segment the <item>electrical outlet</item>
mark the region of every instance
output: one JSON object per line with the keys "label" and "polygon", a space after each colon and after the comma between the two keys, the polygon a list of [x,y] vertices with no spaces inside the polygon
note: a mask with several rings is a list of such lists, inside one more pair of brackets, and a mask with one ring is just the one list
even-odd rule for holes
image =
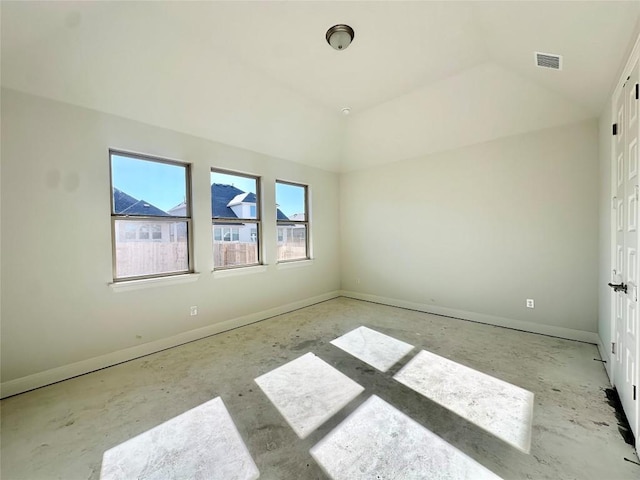
{"label": "electrical outlet", "polygon": [[198,313],[198,307],[196,306],[191,306],[190,309],[190,315],[193,316],[197,315]]}
{"label": "electrical outlet", "polygon": [[533,309],[534,307],[534,300],[532,299],[526,299],[526,307],[529,308]]}
{"label": "electrical outlet", "polygon": [[360,284],[360,278],[356,278],[356,284]]}

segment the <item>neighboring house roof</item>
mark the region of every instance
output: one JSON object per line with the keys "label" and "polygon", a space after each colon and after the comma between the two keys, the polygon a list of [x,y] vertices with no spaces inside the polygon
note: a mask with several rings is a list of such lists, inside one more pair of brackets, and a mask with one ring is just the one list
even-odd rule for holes
{"label": "neighboring house roof", "polygon": [[[243,203],[256,203],[256,195],[252,192],[246,193],[232,185],[219,184],[215,183],[211,186],[212,199],[211,203],[212,207],[212,218],[239,218],[229,206]],[[113,191],[114,205],[114,212],[118,214],[129,215],[170,216],[176,210],[186,207],[184,202],[170,209],[168,213],[149,203],[142,199],[139,200],[114,187]],[[289,218],[277,207],[277,220],[289,220]]]}
{"label": "neighboring house roof", "polygon": [[277,220],[289,220],[289,219],[278,207],[277,210]]}
{"label": "neighboring house roof", "polygon": [[[212,203],[212,218],[239,218],[228,205],[234,205],[242,203],[256,203],[256,195],[252,192],[246,193],[232,185],[214,183],[211,185]],[[279,209],[277,209],[277,220],[288,220],[288,217]]]}
{"label": "neighboring house roof", "polygon": [[[212,218],[237,218],[236,214],[228,206],[233,199],[240,195],[244,194],[244,192],[236,187],[231,185],[213,183],[211,187],[212,209]],[[214,192],[214,187],[215,189],[215,195]]]}
{"label": "neighboring house roof", "polygon": [[179,204],[173,207],[167,211],[168,214],[172,216],[184,216],[186,213],[186,201],[185,203],[184,201]]}
{"label": "neighboring house roof", "polygon": [[136,215],[159,216],[170,216],[168,213],[149,203],[142,199],[141,199],[120,213],[127,215]]}
{"label": "neighboring house roof", "polygon": [[114,213],[121,213],[121,212],[137,202],[138,200],[122,191],[116,188],[113,188],[113,199]]}
{"label": "neighboring house roof", "polygon": [[167,216],[169,216],[168,213],[142,199],[138,200],[116,188],[113,189],[114,207],[114,212],[118,214],[129,215]]}
{"label": "neighboring house roof", "polygon": [[256,197],[254,193],[250,192],[251,193],[243,193],[236,196],[228,203],[228,206],[234,206],[243,203],[251,203],[255,204],[256,202]]}
{"label": "neighboring house roof", "polygon": [[246,196],[243,201],[246,203],[256,203],[256,195],[252,192],[248,193],[247,192]]}

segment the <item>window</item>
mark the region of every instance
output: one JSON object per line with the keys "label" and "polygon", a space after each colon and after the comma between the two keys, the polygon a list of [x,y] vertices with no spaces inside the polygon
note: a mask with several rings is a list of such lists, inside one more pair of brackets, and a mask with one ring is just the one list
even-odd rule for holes
{"label": "window", "polygon": [[214,269],[223,269],[261,264],[260,249],[260,234],[261,230],[260,213],[260,178],[252,176],[220,170],[212,169],[211,174],[212,215]]}
{"label": "window", "polygon": [[139,237],[137,237],[141,240],[147,240],[150,238],[149,235],[149,224],[143,224],[140,228],[139,233]]}
{"label": "window", "polygon": [[156,224],[155,223],[152,227],[152,239],[155,240],[162,240],[162,225]]}
{"label": "window", "polygon": [[309,244],[308,186],[279,181],[276,184],[277,231],[278,262],[305,259],[310,258],[309,251]]}
{"label": "window", "polygon": [[189,184],[190,174],[189,165],[165,160],[112,151],[110,155],[112,199],[111,208],[113,239],[114,281],[127,280],[187,273],[192,272],[191,251],[189,233],[191,229],[191,214]]}
{"label": "window", "polygon": [[214,240],[224,242],[235,242],[239,241],[240,235],[240,227],[222,227],[214,226]]}

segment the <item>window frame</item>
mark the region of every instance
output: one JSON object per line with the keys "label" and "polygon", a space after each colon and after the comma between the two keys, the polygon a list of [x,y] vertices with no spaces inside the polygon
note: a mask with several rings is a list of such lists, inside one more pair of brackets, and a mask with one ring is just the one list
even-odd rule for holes
{"label": "window frame", "polygon": [[298,220],[281,220],[277,219],[277,210],[276,213],[276,229],[290,227],[292,223],[295,225],[299,224],[305,226],[305,257],[284,260],[276,259],[277,263],[287,263],[305,261],[311,260],[310,241],[310,231],[309,198],[309,193],[310,189],[308,185],[296,182],[276,179],[276,206],[277,204],[277,184],[281,184],[304,188],[304,221]]}
{"label": "window frame", "polygon": [[[234,243],[232,231],[231,235],[232,237],[230,241],[224,241],[224,228],[237,229],[247,224],[255,224],[256,228],[256,241],[248,243],[256,243],[257,255],[257,262],[238,265],[217,266],[214,259],[213,272],[260,266],[264,265],[262,246],[262,200],[261,185],[262,177],[258,175],[219,168],[211,166],[210,173],[216,173],[246,178],[250,179],[255,181],[255,192],[244,192],[247,193],[254,193],[256,199],[255,214],[255,218],[244,218],[214,217],[212,212],[211,220],[212,232],[212,240],[211,247],[215,249],[215,232],[216,224],[223,229],[221,237],[220,243]],[[211,188],[211,199],[213,200],[214,191]]]}
{"label": "window frame", "polygon": [[[109,149],[108,153],[109,167],[110,195],[111,232],[112,254],[112,275],[113,283],[119,283],[139,280],[164,278],[190,274],[194,273],[194,254],[192,218],[191,164],[185,162],[158,157],[146,154],[135,153],[116,149]],[[127,157],[136,160],[148,161],[181,167],[185,169],[185,192],[186,216],[164,216],[119,214],[115,213],[112,156]],[[180,271],[122,277],[117,277],[116,238],[116,221],[131,222],[147,221],[151,224],[155,223],[159,224],[177,222],[185,222],[187,239],[187,269]],[[152,227],[149,232],[152,238]]]}

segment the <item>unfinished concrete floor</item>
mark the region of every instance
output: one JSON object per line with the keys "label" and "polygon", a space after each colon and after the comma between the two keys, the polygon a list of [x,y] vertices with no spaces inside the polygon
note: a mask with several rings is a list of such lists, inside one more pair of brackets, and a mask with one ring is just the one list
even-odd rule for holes
{"label": "unfinished concrete floor", "polygon": [[[74,479],[99,479],[105,452],[142,433],[220,396],[263,479],[328,479],[308,451],[374,394],[503,479],[640,479],[640,466],[624,461],[624,457],[638,461],[632,448],[622,440],[613,408],[607,402],[605,391],[609,384],[595,346],[343,298],[339,298],[17,396],[2,400],[1,474],[3,480]],[[528,390],[535,395],[530,454],[522,452],[392,379],[394,375],[423,349]],[[310,351],[366,389],[302,441],[253,380]],[[385,373],[379,371],[329,343],[334,339],[362,325],[417,347]],[[177,473],[173,478],[198,478],[198,474]]]}

